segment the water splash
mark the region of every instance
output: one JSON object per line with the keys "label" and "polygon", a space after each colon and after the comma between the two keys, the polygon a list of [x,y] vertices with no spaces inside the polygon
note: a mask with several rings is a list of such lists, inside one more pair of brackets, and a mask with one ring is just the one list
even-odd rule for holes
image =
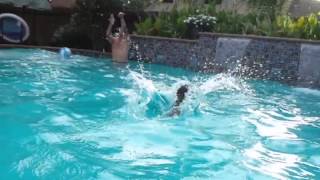
{"label": "water splash", "polygon": [[235,67],[239,64],[240,64],[239,60],[241,60],[245,55],[247,46],[250,44],[251,40],[247,39],[224,38],[218,38],[216,52],[215,62],[219,64],[223,69],[230,70],[235,69]]}
{"label": "water splash", "polygon": [[243,80],[238,77],[235,77],[230,74],[220,74],[211,76],[204,78],[182,79],[172,79],[176,81],[171,84],[165,84],[167,83],[156,81],[158,82],[153,81],[152,78],[147,78],[145,73],[141,73],[131,70],[130,71],[128,76],[133,85],[134,89],[132,90],[122,91],[127,97],[128,107],[132,108],[131,111],[137,113],[140,118],[145,118],[145,113],[150,109],[160,109],[159,111],[155,111],[156,115],[162,117],[167,114],[170,109],[173,105],[176,99],[176,95],[177,91],[180,87],[184,85],[188,85],[189,89],[185,102],[181,106],[182,110],[188,114],[199,113],[201,108],[201,104],[206,103],[209,95],[218,91],[229,91],[233,92],[236,91],[242,93],[252,93],[252,90],[248,84]]}

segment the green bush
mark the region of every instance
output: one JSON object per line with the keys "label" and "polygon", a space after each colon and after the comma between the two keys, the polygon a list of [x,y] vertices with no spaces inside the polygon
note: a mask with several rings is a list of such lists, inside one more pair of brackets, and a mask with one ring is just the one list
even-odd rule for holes
{"label": "green bush", "polygon": [[195,28],[197,31],[206,32],[213,30],[216,23],[216,17],[206,15],[202,14],[198,14],[200,15],[196,15],[190,16],[186,19],[183,22],[187,24],[188,27]]}
{"label": "green bush", "polygon": [[147,18],[143,21],[144,22],[138,23],[135,24],[136,32],[137,34],[144,35],[154,35],[153,31],[152,33],[153,28],[153,24],[154,24],[152,19],[149,17]]}
{"label": "green bush", "polygon": [[279,16],[277,19],[277,24],[279,28],[279,35],[291,37],[301,38],[308,39],[320,39],[320,24],[319,20],[320,18],[320,14],[317,14],[313,13],[308,16],[304,16],[297,19],[292,19],[291,17],[287,16]]}
{"label": "green bush", "polygon": [[183,38],[187,38],[192,39],[197,37],[193,35],[192,29],[194,29],[186,20],[191,17],[197,17],[201,14],[211,17],[211,16],[216,17],[216,22],[207,27],[201,27],[198,24],[198,31],[205,31],[235,34],[250,34],[266,36],[273,36],[292,37],[308,39],[320,39],[320,14],[312,14],[308,16],[295,19],[288,16],[282,16],[278,15],[281,7],[284,1],[282,0],[272,0],[268,1],[260,0],[248,0],[252,6],[257,6],[257,9],[246,15],[242,15],[231,12],[219,11],[221,12],[216,12],[215,7],[215,1],[211,1],[210,6],[193,7],[179,11],[174,10],[170,13],[164,13],[154,18],[148,18],[141,22],[136,24],[136,31],[138,34],[170,37]]}
{"label": "green bush", "polygon": [[269,16],[272,21],[276,19],[276,17],[280,14],[281,8],[282,8],[284,3],[287,0],[247,0],[249,4],[252,8],[253,10],[259,12],[259,14],[264,14],[268,16]]}
{"label": "green bush", "polygon": [[166,37],[175,37],[182,38],[186,37],[186,33],[187,27],[185,23],[183,22],[187,16],[188,13],[187,13],[183,11],[173,11],[173,12],[166,14],[164,13],[154,18],[149,17],[144,20],[141,22],[135,24],[136,29],[136,33],[142,35],[150,35]]}
{"label": "green bush", "polygon": [[149,17],[142,21],[135,24],[136,29],[136,33],[142,35],[150,35],[167,37],[182,38],[193,38],[193,37],[190,32],[190,27],[188,27],[188,25],[185,21],[191,16],[195,16],[201,14],[208,14],[209,12],[208,10],[212,11],[212,9],[199,9],[196,7],[191,7],[193,8],[183,9],[179,11],[175,9],[172,12],[168,13],[162,13],[158,16],[154,18]]}
{"label": "green bush", "polygon": [[266,13],[262,11],[255,11],[246,15],[241,15],[230,12],[221,11],[217,13],[215,7],[216,1],[211,1],[211,3],[207,6],[192,7],[178,11],[174,10],[170,13],[164,13],[154,18],[148,18],[143,21],[136,24],[136,33],[143,35],[149,35],[170,37],[183,38],[197,38],[193,34],[194,27],[190,26],[191,25],[185,22],[191,17],[197,17],[203,15],[216,18],[214,24],[211,23],[208,27],[198,25],[197,31],[218,32],[222,33],[243,34],[271,35],[275,29],[276,25],[273,20],[273,16]]}

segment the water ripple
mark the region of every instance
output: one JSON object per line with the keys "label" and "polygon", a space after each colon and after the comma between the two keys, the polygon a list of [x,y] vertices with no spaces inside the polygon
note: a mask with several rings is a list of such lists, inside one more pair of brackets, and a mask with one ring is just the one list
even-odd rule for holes
{"label": "water ripple", "polygon": [[[171,68],[159,65],[140,65],[135,62],[123,67],[113,64],[108,60],[77,56],[67,60],[60,59],[56,53],[39,50],[12,49],[0,51],[0,118],[1,122],[0,133],[0,143],[5,145],[0,154],[0,179],[136,179],[320,179],[320,157],[318,152],[320,148],[320,92],[315,90],[288,87],[274,82],[247,80],[227,74],[201,74],[181,69]],[[182,115],[174,117],[167,116],[176,99],[176,90],[186,83],[190,89],[181,107]]]}

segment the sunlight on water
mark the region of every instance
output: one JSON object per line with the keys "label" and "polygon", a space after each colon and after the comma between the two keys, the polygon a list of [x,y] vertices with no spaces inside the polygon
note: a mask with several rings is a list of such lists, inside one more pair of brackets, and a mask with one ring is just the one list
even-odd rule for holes
{"label": "sunlight on water", "polygon": [[[68,60],[61,60],[55,53],[39,50],[10,49],[0,51],[0,118],[1,122],[0,133],[0,143],[4,145],[0,154],[0,179],[69,179],[77,177],[87,179],[248,179],[320,179],[320,158],[319,154],[320,144],[320,91],[302,88],[290,87],[273,82],[249,80],[227,74],[205,74],[157,65],[131,63],[127,66],[113,64],[108,60],[74,56]],[[176,90],[183,85],[188,85],[189,89],[187,96],[181,107],[182,115],[172,117],[168,116],[176,99]]]}

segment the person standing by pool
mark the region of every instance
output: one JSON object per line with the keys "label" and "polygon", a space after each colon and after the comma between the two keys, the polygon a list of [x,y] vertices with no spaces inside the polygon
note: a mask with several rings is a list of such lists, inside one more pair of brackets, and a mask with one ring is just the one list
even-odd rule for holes
{"label": "person standing by pool", "polygon": [[128,61],[129,40],[129,36],[125,20],[124,18],[125,14],[122,12],[121,11],[118,15],[118,19],[119,17],[121,22],[121,27],[119,28],[119,32],[115,33],[114,37],[112,34],[112,28],[115,22],[115,18],[113,14],[110,15],[109,21],[109,25],[106,32],[106,39],[111,43],[112,47],[112,57],[113,61],[120,63],[127,63]]}

